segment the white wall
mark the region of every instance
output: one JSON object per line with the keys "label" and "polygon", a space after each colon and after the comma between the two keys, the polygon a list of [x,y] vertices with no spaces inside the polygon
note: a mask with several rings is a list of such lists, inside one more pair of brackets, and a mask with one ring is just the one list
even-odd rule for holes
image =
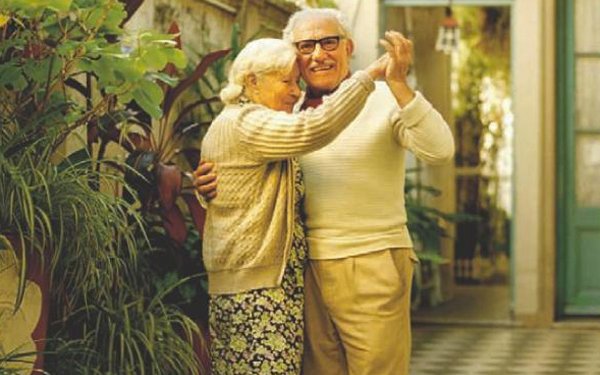
{"label": "white wall", "polygon": [[350,22],[352,29],[355,46],[354,55],[351,64],[351,69],[354,71],[365,67],[378,56],[379,8],[379,0],[337,0],[338,8],[343,12]]}
{"label": "white wall", "polygon": [[544,40],[549,36],[544,32],[546,23],[551,21],[544,18],[544,0],[515,0],[513,14],[513,61],[515,132],[515,211],[514,234],[514,313],[527,319],[537,319],[542,312],[545,283],[543,278],[542,259],[548,249],[542,247],[544,234],[542,230],[544,221],[553,219],[546,217],[542,203],[545,190],[543,170],[546,163],[554,163],[554,155],[544,155],[544,132],[554,132],[553,122],[549,122],[545,125],[544,91],[553,89],[544,85],[546,49],[548,48]]}
{"label": "white wall", "polygon": [[555,277],[551,271],[556,261],[553,236],[554,208],[554,179],[555,153],[552,145],[556,129],[554,115],[554,4],[546,0],[515,0],[513,16],[513,44],[515,136],[515,188],[514,259],[514,310],[516,315],[533,324],[542,324],[552,320]]}

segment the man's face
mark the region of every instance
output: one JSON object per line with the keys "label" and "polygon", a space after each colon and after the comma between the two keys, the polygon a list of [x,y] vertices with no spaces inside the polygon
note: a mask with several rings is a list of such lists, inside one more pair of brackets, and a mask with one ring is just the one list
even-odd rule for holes
{"label": "man's face", "polygon": [[[326,94],[331,92],[336,89],[343,80],[347,77],[349,70],[349,62],[353,49],[352,41],[342,37],[336,49],[327,51],[321,44],[317,43],[313,51],[307,54],[299,53],[299,61],[300,73],[313,93],[320,94]],[[295,44],[302,41],[309,40],[319,40],[329,37],[342,36],[341,28],[336,20],[327,18],[316,18],[301,22],[293,29],[293,36]]]}

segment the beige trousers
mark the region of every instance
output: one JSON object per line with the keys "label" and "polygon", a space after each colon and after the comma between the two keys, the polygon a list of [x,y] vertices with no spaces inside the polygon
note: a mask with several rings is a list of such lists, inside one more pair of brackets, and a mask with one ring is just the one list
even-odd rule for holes
{"label": "beige trousers", "polygon": [[412,249],[390,249],[353,257],[330,260],[310,260],[305,279],[305,348],[303,368],[303,375],[408,375],[411,347],[410,318],[410,293],[414,264],[417,259]]}

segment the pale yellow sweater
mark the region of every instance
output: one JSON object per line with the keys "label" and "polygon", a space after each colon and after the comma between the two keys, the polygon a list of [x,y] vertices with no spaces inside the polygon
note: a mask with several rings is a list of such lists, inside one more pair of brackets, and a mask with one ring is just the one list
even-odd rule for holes
{"label": "pale yellow sweater", "polygon": [[363,109],[353,122],[332,143],[321,149],[300,158],[306,189],[304,204],[310,259],[339,259],[373,252],[389,248],[412,248],[412,242],[408,231],[404,197],[405,163],[405,151],[410,151],[427,163],[438,164],[451,161],[454,154],[453,136],[445,120],[420,93],[406,106],[400,109],[393,95],[385,83],[377,82],[375,91],[370,95]]}
{"label": "pale yellow sweater", "polygon": [[280,285],[291,244],[294,215],[294,176],[289,158],[317,150],[332,141],[352,120],[361,110],[369,94],[374,88],[374,83],[366,72],[357,72],[343,83],[335,93],[325,99],[321,107],[294,114],[275,111],[256,104],[228,105],[212,124],[202,142],[202,158],[216,163],[219,187],[218,196],[208,204],[203,241],[203,257],[208,274],[210,294],[227,294]]}

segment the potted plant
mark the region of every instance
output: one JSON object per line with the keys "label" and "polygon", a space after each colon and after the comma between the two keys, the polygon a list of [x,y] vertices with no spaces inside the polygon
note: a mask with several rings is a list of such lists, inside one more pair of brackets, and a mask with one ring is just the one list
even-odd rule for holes
{"label": "potted plant", "polygon": [[[407,177],[405,183],[405,202],[407,214],[407,226],[411,234],[420,263],[415,271],[412,295],[412,307],[417,308],[421,302],[423,293],[429,289],[431,305],[441,302],[441,295],[439,273],[439,266],[450,262],[440,254],[441,239],[449,235],[443,223],[451,223],[480,220],[477,216],[463,213],[450,213],[444,212],[427,203],[427,197],[437,197],[442,193],[439,189],[422,183],[419,174],[422,168],[418,167],[407,171]],[[415,179],[409,177],[416,174]]]}

